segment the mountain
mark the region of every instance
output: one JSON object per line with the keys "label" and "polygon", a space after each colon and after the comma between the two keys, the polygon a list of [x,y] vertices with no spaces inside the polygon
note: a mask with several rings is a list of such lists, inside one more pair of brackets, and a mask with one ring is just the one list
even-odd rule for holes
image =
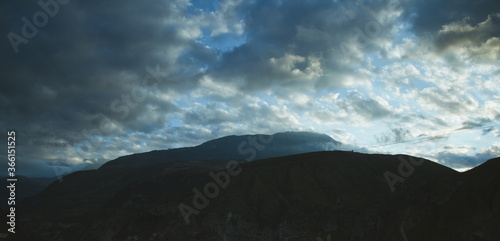
{"label": "mountain", "polygon": [[[115,160],[105,163],[106,166],[121,165],[137,165],[157,163],[168,161],[203,160],[243,160],[250,161],[274,157],[319,151],[334,150],[338,149],[342,144],[327,135],[310,132],[284,132],[271,135],[256,135],[228,136],[208,141],[198,146],[154,151],[121,157]],[[104,163],[96,164],[87,166],[86,170],[97,169]]]}
{"label": "mountain", "polygon": [[[16,186],[17,184],[16,193],[16,200],[22,200],[27,197],[32,196],[41,192],[44,188],[57,179],[55,178],[32,178],[20,175],[17,175],[16,178],[17,179]],[[7,199],[9,196],[10,191],[6,188],[0,188],[0,198],[1,208],[6,209],[8,205],[7,204]],[[2,178],[4,185],[1,186],[8,186],[7,177]]]}
{"label": "mountain", "polygon": [[403,213],[404,221],[401,225],[404,229],[409,241],[410,240],[497,240],[500,235],[500,178],[498,174],[500,170],[500,158],[494,158],[475,168],[464,173],[430,182],[410,190],[403,196],[399,197],[400,202],[407,204],[409,208]]}
{"label": "mountain", "polygon": [[[351,152],[332,151],[310,153],[266,159],[250,162],[240,161],[237,168],[227,169],[228,160],[212,161],[176,161],[145,165],[107,165],[97,170],[74,173],[64,178],[62,182],[55,182],[37,196],[27,199],[21,206],[21,223],[30,228],[27,232],[38,233],[37,240],[260,240],[326,240],[329,235],[334,240],[496,240],[499,228],[498,201],[499,197],[498,160],[491,160],[467,173],[461,173],[427,160],[401,155],[362,154]],[[213,188],[216,182],[211,173],[219,176],[219,190],[213,198],[208,196],[213,194],[215,189],[204,190],[207,185]],[[205,196],[206,206],[197,209],[204,202],[193,203],[198,192]],[[392,192],[388,176],[403,178],[401,182],[396,183]],[[228,180],[220,173],[235,171]],[[181,206],[191,214],[187,217],[181,213]],[[475,186],[488,183],[488,187]]]}
{"label": "mountain", "polygon": [[[107,163],[97,170],[79,171],[64,177],[61,182],[53,182],[39,194],[25,199],[16,206],[19,232],[37,240],[79,241],[88,240],[220,240],[236,241],[257,240],[377,240],[496,240],[500,235],[500,182],[499,178],[500,158],[493,159],[465,173],[460,173],[431,161],[406,155],[365,154],[341,151],[323,151],[259,159],[268,155],[275,155],[292,146],[300,150],[314,142],[291,138],[303,133],[274,134],[271,144],[270,136],[230,136],[207,142],[197,147],[150,152],[121,157]],[[333,139],[317,134],[312,134],[317,143],[311,146],[318,146]],[[255,160],[251,161],[252,152],[240,154],[239,150],[255,149]]]}
{"label": "mountain", "polygon": [[[119,165],[122,166],[132,166],[151,165],[157,163],[176,161],[201,160],[255,160],[266,158],[318,151],[333,150],[341,146],[341,143],[324,134],[309,132],[285,132],[272,135],[253,135],[229,136],[211,140],[194,147],[180,148],[154,151],[146,153],[140,153],[127,156],[121,157],[106,164],[107,167]],[[20,187],[17,192],[17,199],[20,200],[40,192],[58,178],[31,178],[23,176],[18,176],[18,182]],[[0,189],[1,203],[0,207],[5,209],[7,206],[8,189]],[[100,168],[104,163],[95,163],[87,166],[84,170],[92,170]],[[129,175],[124,172],[124,176]],[[121,184],[127,184],[126,181]],[[139,175],[138,178],[143,177]]]}

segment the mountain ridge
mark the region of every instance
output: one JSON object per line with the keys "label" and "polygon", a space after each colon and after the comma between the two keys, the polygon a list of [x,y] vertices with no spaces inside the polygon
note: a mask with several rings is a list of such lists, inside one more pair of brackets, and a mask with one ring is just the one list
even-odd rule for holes
{"label": "mountain ridge", "polygon": [[[120,157],[114,160],[106,162],[103,166],[130,164],[141,164],[134,162],[135,158],[141,158],[145,161],[152,161],[156,163],[160,160],[165,160],[169,159],[178,160],[207,160],[224,159],[247,160],[247,161],[310,152],[328,150],[341,146],[342,144],[325,134],[321,134],[312,132],[280,132],[272,135],[257,134],[251,135],[234,135],[226,136],[207,141],[199,145],[192,147],[186,147],[167,150],[156,150],[144,153],[138,153]],[[140,157],[150,153],[151,157]],[[128,158],[133,156],[134,158]]]}
{"label": "mountain ridge", "polygon": [[[98,240],[227,240],[235,241],[266,240],[312,240],[330,235],[337,240],[494,240],[500,233],[500,180],[497,174],[500,170],[499,158],[492,159],[462,174],[432,161],[407,155],[366,154],[349,151],[320,151],[261,158],[267,155],[276,155],[298,146],[321,146],[313,143],[330,143],[334,146],[340,146],[326,135],[318,134],[304,142],[289,135],[301,136],[305,133],[276,133],[271,140],[271,135],[228,136],[203,143],[199,146],[141,153],[120,157],[107,163],[98,169],[74,172],[51,184],[38,194],[20,201],[17,216],[23,233],[42,241],[46,240],[75,241]],[[254,150],[256,155],[249,151],[242,154],[240,150]],[[472,224],[465,222],[469,218],[476,221]],[[210,190],[219,190],[211,195]]]}
{"label": "mountain ridge", "polygon": [[[196,214],[190,216],[191,224],[186,224],[179,208],[180,202],[193,207],[193,188],[203,191],[206,184],[214,181],[208,173],[220,173],[230,160],[210,161],[178,161],[158,163],[148,166],[129,167],[128,171],[118,164],[96,170],[80,172],[70,175],[61,182],[55,182],[40,194],[24,202],[21,209],[32,218],[23,218],[23,223],[37,233],[45,233],[39,240],[51,240],[57,237],[61,240],[97,240],[101,237],[111,235],[109,240],[126,240],[136,236],[141,240],[165,240],[173,237],[177,240],[256,240],[252,237],[270,236],[269,240],[285,240],[279,238],[297,235],[308,240],[315,240],[315,235],[333,235],[347,241],[350,234],[356,240],[378,240],[367,238],[375,236],[387,237],[387,240],[401,240],[400,230],[392,228],[404,224],[406,235],[413,240],[427,228],[432,231],[426,240],[442,240],[448,237],[425,223],[433,223],[438,227],[457,227],[469,231],[453,220],[439,218],[432,215],[453,213],[446,205],[453,207],[467,205],[467,201],[455,201],[449,197],[467,197],[473,190],[463,187],[475,184],[463,174],[431,161],[404,155],[365,154],[347,151],[323,151],[257,160],[252,162],[240,161],[238,167],[242,169],[241,174],[231,177],[229,185]],[[401,176],[401,164],[406,163],[420,163],[404,181],[396,184],[394,193],[384,176],[387,171]],[[473,202],[473,210],[485,210],[480,199]],[[104,223],[114,223],[109,230]],[[489,190],[477,190],[482,195]],[[60,202],[63,198],[74,201]],[[481,232],[493,232],[487,228]],[[133,229],[125,228],[133,224]],[[482,230],[476,225],[474,229]],[[432,235],[442,239],[434,239]]]}

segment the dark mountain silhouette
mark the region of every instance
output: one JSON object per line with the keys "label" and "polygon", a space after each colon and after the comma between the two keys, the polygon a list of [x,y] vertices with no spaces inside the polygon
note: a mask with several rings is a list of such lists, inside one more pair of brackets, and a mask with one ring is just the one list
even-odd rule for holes
{"label": "dark mountain silhouette", "polygon": [[[117,165],[142,165],[142,163],[150,164],[168,161],[197,160],[227,160],[231,159],[248,161],[310,152],[330,150],[337,150],[342,144],[327,135],[310,132],[284,132],[271,135],[254,135],[228,136],[208,141],[198,146],[155,151],[137,154],[121,157],[105,164],[106,166]],[[105,163],[96,163],[87,167],[86,170],[97,169]]]}
{"label": "dark mountain silhouette", "polygon": [[[500,202],[499,159],[493,159],[465,173],[460,173],[431,161],[404,155],[386,155],[336,151],[316,152],[263,159],[249,162],[243,157],[235,158],[231,151],[217,154],[220,159],[210,159],[207,154],[221,144],[236,147],[247,138],[231,136],[204,143],[196,149],[180,149],[131,155],[107,163],[97,170],[81,171],[68,175],[60,182],[54,182],[39,194],[25,199],[18,207],[19,230],[35,240],[225,240],[233,241],[254,240],[472,240],[495,240],[500,234],[499,210]],[[289,138],[275,138],[298,148],[305,144]],[[186,150],[204,150],[207,152],[188,154]],[[194,156],[203,156],[204,158],[188,160]],[[276,142],[277,149],[284,142]],[[235,164],[231,159],[237,159],[239,164]],[[259,151],[272,148],[267,146]]]}
{"label": "dark mountain silhouette", "polygon": [[[21,200],[27,197],[32,196],[40,192],[52,182],[57,178],[32,178],[20,175],[17,175],[16,178],[17,179],[16,186],[17,184],[16,193],[16,200]],[[6,188],[0,188],[0,201],[1,205],[0,206],[2,209],[6,209],[8,205],[7,200],[9,196],[10,191]],[[5,186],[9,185],[7,181],[7,177],[2,178],[4,185]]]}
{"label": "dark mountain silhouette", "polygon": [[429,234],[434,234],[435,238],[429,240],[497,240],[500,235],[500,158],[496,158],[488,161],[479,166],[459,175],[451,179],[445,179],[435,183],[430,183],[422,187],[419,191],[421,194],[418,198],[408,202],[413,204],[413,210],[408,214],[412,216],[420,216],[424,222],[408,224],[415,227],[410,234],[414,237],[429,237]]}
{"label": "dark mountain silhouette", "polygon": [[[209,141],[194,147],[180,148],[142,153],[121,157],[107,165],[149,165],[169,161],[206,160],[224,160],[235,159],[239,160],[248,159],[256,160],[266,158],[318,151],[333,150],[339,147],[341,143],[324,134],[308,132],[285,132],[272,135],[256,135],[228,136]],[[17,175],[19,187],[16,196],[16,200],[22,200],[27,197],[37,194],[58,178],[33,178]],[[7,205],[8,189],[0,189],[0,207],[6,209]],[[83,170],[93,170],[98,168],[105,163],[96,163],[88,166]],[[238,148],[241,144],[240,152]],[[5,180],[8,178],[1,178]]]}
{"label": "dark mountain silhouette", "polygon": [[[402,183],[397,183],[395,192],[391,192],[384,177],[385,172],[398,173],[401,156],[371,155],[348,152],[319,152],[261,160],[249,163],[241,163],[241,173],[231,178],[228,186],[224,189],[197,215],[192,215],[190,224],[186,224],[178,208],[179,202],[192,206],[193,188],[203,189],[204,185],[214,181],[207,175],[211,171],[220,171],[227,161],[202,161],[172,162],[134,168],[136,173],[147,173],[147,177],[139,178],[131,173],[127,186],[118,185],[125,180],[114,178],[124,167],[108,168],[71,174],[60,183],[56,182],[37,196],[29,199],[21,206],[23,223],[31,228],[30,232],[42,235],[37,240],[129,240],[134,237],[138,240],[284,240],[299,236],[303,240],[312,240],[330,235],[337,240],[441,240],[494,240],[498,232],[498,206],[499,188],[498,178],[482,174],[469,177],[469,173],[460,173],[426,160]],[[488,188],[482,190],[473,187],[488,181]]]}

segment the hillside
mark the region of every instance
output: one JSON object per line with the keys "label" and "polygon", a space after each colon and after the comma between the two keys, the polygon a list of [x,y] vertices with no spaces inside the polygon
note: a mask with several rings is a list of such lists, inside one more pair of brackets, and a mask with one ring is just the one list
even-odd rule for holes
{"label": "hillside", "polygon": [[[405,240],[456,240],[492,240],[498,229],[498,181],[489,183],[490,187],[484,190],[473,188],[479,180],[430,161],[402,155],[373,155],[350,152],[333,151],[329,152],[317,152],[238,163],[238,174],[231,176],[227,186],[223,188],[219,186],[219,192],[207,202],[205,207],[197,209],[193,202],[194,188],[203,192],[205,184],[216,182],[209,174],[212,170],[219,175],[229,161],[179,161],[129,168],[119,165],[104,166],[98,170],[74,173],[66,177],[62,183],[55,182],[40,194],[27,200],[22,204],[22,221],[35,233],[41,234],[38,240],[101,240],[129,240],[135,237],[139,240],[315,240],[329,235],[337,240]],[[393,193],[386,179],[387,172],[403,177],[404,181],[395,184]],[[405,161],[416,164],[412,173],[401,173],[401,165]],[[187,217],[180,212],[180,204],[196,209]],[[483,175],[481,180],[489,180],[487,176]]]}
{"label": "hillside", "polygon": [[[20,175],[15,176],[17,180],[16,199],[21,200],[39,193],[46,187],[58,178],[32,178]],[[0,206],[2,209],[6,209],[8,205],[7,204],[7,199],[9,196],[9,190],[6,188],[0,188],[0,201],[1,205]],[[7,177],[2,178],[5,186],[8,186]]]}

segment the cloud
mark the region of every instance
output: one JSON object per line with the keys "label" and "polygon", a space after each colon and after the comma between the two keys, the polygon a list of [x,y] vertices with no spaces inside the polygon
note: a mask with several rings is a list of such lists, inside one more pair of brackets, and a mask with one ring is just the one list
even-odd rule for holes
{"label": "cloud", "polygon": [[405,86],[414,86],[413,80],[419,78],[420,78],[421,74],[420,70],[416,68],[413,64],[406,62],[396,62],[392,64],[384,67],[381,74],[384,78],[383,80],[388,87],[392,91],[396,91],[396,90]]}
{"label": "cloud", "polygon": [[500,13],[496,13],[487,16],[485,21],[478,23],[475,27],[469,24],[471,18],[466,18],[460,21],[444,25],[437,35],[434,43],[438,51],[444,54],[464,55],[477,61],[489,63],[498,62],[498,56],[500,56]]}
{"label": "cloud", "polygon": [[[246,84],[240,87],[246,92],[272,88],[285,87],[291,92],[305,90],[333,89],[348,85],[363,83],[363,76],[353,70],[352,61],[358,57],[350,54],[346,56],[340,44],[354,44],[359,36],[355,29],[364,28],[369,23],[375,21],[371,13],[377,17],[379,13],[378,9],[385,7],[376,5],[377,9],[364,3],[314,1],[306,3],[302,1],[290,1],[286,3],[257,1],[249,7],[245,22],[245,30],[248,35],[247,42],[231,51],[223,54],[219,65],[213,71],[215,79],[229,81],[235,78],[242,78]],[[377,25],[379,31],[369,39],[371,44],[362,47],[363,51],[373,51],[377,48],[377,44],[391,38],[390,31],[390,22],[396,19],[392,17],[387,19],[387,25]]]}
{"label": "cloud", "polygon": [[208,125],[225,123],[238,120],[236,115],[237,113],[224,110],[224,106],[220,107],[215,103],[209,103],[204,106],[199,104],[195,105],[196,106],[191,107],[184,112],[184,122],[190,124]]}
{"label": "cloud", "polygon": [[[223,0],[214,2],[179,0],[167,1],[123,1],[118,4],[107,1],[73,1],[61,6],[58,12],[25,44],[20,44],[17,55],[6,35],[10,32],[21,35],[25,16],[30,22],[37,11],[43,11],[35,1],[5,1],[0,4],[0,29],[4,36],[1,41],[0,91],[1,131],[16,130],[20,136],[19,150],[31,167],[47,173],[47,163],[65,162],[72,165],[107,160],[130,153],[199,144],[204,141],[229,134],[272,133],[291,130],[335,131],[336,138],[368,145],[362,136],[379,135],[382,140],[404,140],[410,136],[431,136],[440,129],[456,129],[469,122],[495,124],[500,118],[497,78],[500,72],[498,65],[498,4],[494,1],[467,2],[433,1],[334,1],[262,1]],[[494,130],[488,130],[484,137],[495,136]],[[380,135],[380,126],[392,131]]]}
{"label": "cloud", "polygon": [[345,146],[346,145],[355,145],[356,141],[356,137],[347,131],[340,129],[333,129],[335,130],[331,130],[328,134],[334,139],[340,142]]}
{"label": "cloud", "polygon": [[391,116],[396,114],[396,110],[386,101],[382,98],[377,96],[373,97],[364,97],[360,92],[354,91],[347,95],[345,99],[339,99],[336,103],[339,108],[345,110],[349,113],[355,113],[367,120],[374,120],[383,118]]}
{"label": "cloud", "polygon": [[378,142],[387,144],[388,143],[400,143],[412,138],[412,136],[409,130],[402,128],[391,128],[389,132],[384,133],[375,137]]}
{"label": "cloud", "polygon": [[457,130],[465,130],[480,129],[484,127],[483,132],[485,134],[492,131],[494,127],[490,126],[486,126],[491,123],[491,120],[490,120],[486,118],[482,118],[476,121],[466,121],[462,123],[463,126]]}
{"label": "cloud", "polygon": [[452,89],[448,90],[444,90],[440,88],[434,87],[430,87],[414,94],[418,96],[418,100],[421,105],[429,110],[439,111],[443,111],[447,113],[456,114],[462,114],[466,112],[471,111],[479,106],[476,100],[472,97],[467,94],[461,94],[456,91]]}
{"label": "cloud", "polygon": [[473,24],[477,24],[487,17],[490,13],[496,13],[500,12],[500,3],[494,0],[472,1],[460,0],[462,1],[444,0],[435,1],[429,0],[425,0],[421,1],[412,1],[410,9],[413,11],[406,11],[404,16],[412,22],[413,29],[418,35],[432,34],[440,30],[442,26],[453,22],[460,21],[465,18],[469,18]]}
{"label": "cloud", "polygon": [[492,127],[489,127],[482,129],[482,135],[486,135],[490,133],[493,133],[494,135],[498,135],[498,131],[500,130],[497,129]]}
{"label": "cloud", "polygon": [[439,152],[437,156],[438,162],[447,166],[458,169],[471,168],[476,166],[490,159],[495,158],[500,156],[500,143],[495,143],[489,147],[484,149],[477,153],[472,155],[466,153],[470,147],[453,146],[449,146],[443,151]]}
{"label": "cloud", "polygon": [[322,74],[321,64],[319,60],[311,57],[306,60],[304,57],[296,55],[286,54],[284,56],[277,59],[272,57],[269,61],[272,68],[277,72],[287,76],[285,77],[288,79],[298,78],[308,80],[320,78]]}
{"label": "cloud", "polygon": [[401,110],[397,109],[389,104],[386,100],[379,96],[367,94],[365,94],[356,90],[352,90],[344,95],[331,93],[318,97],[317,100],[310,100],[307,102],[311,107],[305,111],[305,118],[312,120],[321,125],[341,125],[348,123],[352,126],[369,126],[374,121],[397,117]]}
{"label": "cloud", "polygon": [[[189,81],[194,71],[186,71],[195,68],[190,64],[179,65],[177,61],[187,52],[206,53],[205,48],[192,39],[197,36],[197,26],[191,23],[175,20],[184,17],[187,1],[175,1],[168,4],[154,1],[145,1],[140,4],[130,1],[115,5],[108,2],[94,1],[79,2],[72,1],[65,5],[61,5],[58,13],[27,43],[19,45],[19,53],[15,54],[6,37],[1,43],[2,57],[0,95],[2,99],[2,116],[4,116],[2,128],[18,130],[19,136],[26,138],[20,144],[25,150],[26,157],[36,162],[43,160],[47,161],[65,158],[62,154],[57,154],[56,150],[75,146],[89,140],[85,133],[95,134],[101,136],[125,135],[133,131],[152,132],[163,127],[169,113],[179,111],[177,104],[170,99],[161,98],[159,92],[168,92],[164,89],[172,89],[171,94],[175,95],[184,89],[185,81]],[[10,11],[2,12],[1,32],[22,34],[23,15],[30,19],[40,8],[35,2],[19,4],[3,2],[1,8]],[[155,88],[145,85],[143,79],[147,76],[151,77],[146,67],[150,66],[154,70],[158,65],[161,73],[169,73],[166,79]],[[170,80],[182,77],[184,82]],[[169,27],[176,23],[174,28]]]}

